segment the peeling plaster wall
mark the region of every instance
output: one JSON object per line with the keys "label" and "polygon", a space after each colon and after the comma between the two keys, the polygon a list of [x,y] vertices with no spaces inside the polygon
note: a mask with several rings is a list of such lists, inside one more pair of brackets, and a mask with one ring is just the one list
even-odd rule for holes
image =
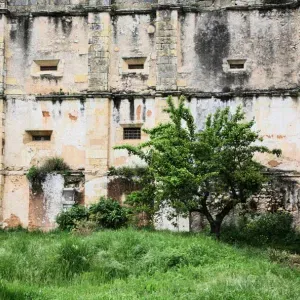
{"label": "peeling plaster wall", "polygon": [[29,213],[29,184],[25,176],[19,173],[15,172],[5,177],[4,191],[2,200],[3,208],[3,227],[15,227],[19,226],[28,227],[29,221],[28,215]]}
{"label": "peeling plaster wall", "polygon": [[[47,217],[44,207],[34,210],[35,203],[43,203],[43,199],[30,198],[25,173],[33,165],[40,163],[47,157],[62,156],[76,172],[83,170],[85,177],[84,203],[88,205],[111,192],[106,172],[110,166],[136,165],[143,163],[121,150],[115,151],[112,147],[127,143],[135,145],[148,138],[143,132],[141,140],[123,140],[123,128],[130,126],[150,128],[162,122],[168,121],[168,116],[162,111],[166,106],[166,96],[172,95],[176,102],[181,94],[187,96],[190,109],[195,117],[198,129],[202,128],[206,116],[220,107],[230,106],[233,111],[240,104],[244,107],[248,119],[255,118],[257,128],[265,140],[265,146],[283,149],[283,157],[263,156],[258,157],[265,165],[275,169],[300,171],[299,92],[299,42],[300,38],[299,1],[287,0],[129,0],[62,0],[10,0],[8,4],[0,0],[0,111],[1,115],[0,130],[0,161],[1,165],[0,186],[0,221],[11,225],[19,223],[24,226],[38,224],[44,218],[53,219],[54,213]],[[51,141],[32,142],[30,131],[53,130]],[[44,74],[40,73],[39,64],[44,60],[52,61],[59,60],[58,70]],[[138,60],[145,57],[144,70],[129,70],[124,59]],[[246,59],[245,70],[229,70],[229,59]],[[50,202],[59,207],[59,195],[52,194]],[[170,228],[170,223],[163,220],[162,227]],[[185,219],[179,225],[187,229]],[[125,199],[123,194],[117,198]],[[290,194],[298,195],[297,191]]]}
{"label": "peeling plaster wall", "polygon": [[[260,131],[260,135],[264,138],[264,144],[272,149],[275,148],[279,148],[283,150],[283,158],[291,159],[295,162],[294,169],[300,162],[300,125],[299,120],[300,106],[299,97],[282,96],[266,97],[263,96],[259,97],[237,97],[233,99],[221,99],[216,98],[198,99],[192,98],[189,104],[189,106],[195,118],[198,129],[202,129],[207,115],[215,112],[219,108],[224,108],[228,105],[233,113],[240,104],[246,113],[247,119],[250,120],[254,118],[256,122],[255,129]],[[273,156],[266,156],[265,159],[270,158],[275,159]],[[279,162],[281,160],[276,158]]]}
{"label": "peeling plaster wall", "polygon": [[[6,94],[18,95],[29,94],[70,93],[75,93],[82,92],[88,88],[88,26],[86,17],[73,17],[69,16],[63,17],[56,16],[42,17],[32,17],[28,16],[18,16],[10,18],[8,22],[8,32],[6,54],[6,81],[7,87]],[[59,67],[59,71],[50,76],[43,76],[36,74],[35,69],[39,67],[34,64],[34,60],[54,60],[56,59],[60,60]]]}
{"label": "peeling plaster wall", "polygon": [[45,213],[43,217],[43,227],[53,228],[55,225],[55,220],[57,215],[62,211],[63,207],[63,200],[62,196],[65,183],[63,176],[54,174],[48,174],[45,180],[42,185],[44,196],[43,201],[43,205]]}
{"label": "peeling plaster wall", "polygon": [[116,98],[111,103],[112,115],[110,129],[111,127],[110,134],[111,147],[110,154],[110,166],[135,165],[141,163],[137,158],[133,156],[128,156],[127,150],[113,150],[112,148],[115,146],[119,146],[125,143],[128,143],[132,145],[137,145],[142,142],[147,140],[147,135],[142,131],[142,140],[123,140],[123,128],[125,127],[136,126],[146,128],[151,128],[155,126],[155,98],[120,99]]}
{"label": "peeling plaster wall", "polygon": [[[75,169],[85,168],[85,154],[86,122],[85,103],[79,100],[49,101],[36,101],[35,97],[25,97],[8,97],[6,104],[5,144],[5,170],[21,170],[25,171],[31,166],[39,163],[47,157],[59,156],[63,157],[68,164]],[[32,137],[25,130],[53,130],[51,141],[38,142],[32,141]]]}
{"label": "peeling plaster wall", "polygon": [[[182,55],[179,61],[179,78],[187,88],[205,92],[228,92],[234,90],[258,90],[294,88],[299,85],[299,45],[299,10],[286,10],[258,11],[222,11],[184,14],[180,16],[181,32],[181,39],[180,44]],[[230,71],[227,59],[246,59],[245,71]]]}
{"label": "peeling plaster wall", "polygon": [[[110,86],[113,91],[123,91],[128,92],[132,91],[145,92],[147,93],[149,88],[154,87],[156,83],[156,54],[155,33],[148,33],[149,27],[154,25],[156,23],[150,15],[144,15],[134,14],[136,15],[115,16],[112,21],[112,39],[111,52],[110,75]],[[138,57],[146,58],[145,69],[141,72],[129,72],[123,69],[124,61],[125,58],[140,58]]]}

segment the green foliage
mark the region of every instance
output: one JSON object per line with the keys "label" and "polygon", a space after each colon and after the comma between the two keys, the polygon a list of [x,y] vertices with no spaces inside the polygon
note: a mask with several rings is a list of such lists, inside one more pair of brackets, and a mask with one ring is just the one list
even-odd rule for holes
{"label": "green foliage", "polygon": [[[177,214],[187,214],[194,211],[198,211],[205,215],[211,226],[211,232],[219,236],[221,225],[226,215],[239,203],[245,203],[252,194],[258,192],[266,180],[262,172],[262,166],[254,160],[254,154],[259,153],[273,153],[279,156],[280,150],[272,150],[260,145],[261,139],[258,132],[252,130],[255,121],[245,122],[245,115],[240,106],[232,115],[228,107],[218,111],[213,115],[208,116],[203,130],[198,132],[191,112],[185,106],[185,99],[181,97],[177,107],[170,96],[167,100],[169,107],[165,110],[169,115],[171,122],[165,124],[161,124],[151,130],[143,130],[149,135],[150,140],[138,146],[124,145],[114,149],[125,149],[131,154],[136,155],[147,163],[155,185],[155,189],[152,193],[155,197],[155,201],[161,206],[173,207]],[[220,199],[220,195],[227,196]],[[138,198],[133,194],[133,199]]]}
{"label": "green foliage", "polygon": [[241,248],[231,246],[214,240],[202,234],[187,234],[164,232],[135,231],[130,228],[116,231],[100,231],[88,236],[80,236],[62,232],[50,233],[0,232],[0,300],[27,300],[106,299],[206,299],[231,299],[235,300],[270,299],[274,300],[289,299],[298,299],[300,291],[300,270],[284,266],[286,259],[283,254],[272,251],[245,247]]}
{"label": "green foliage", "polygon": [[26,175],[31,184],[34,191],[40,191],[42,182],[44,181],[47,175],[48,174],[58,172],[65,172],[71,169],[70,168],[61,157],[54,157],[46,160],[40,167],[34,166],[31,167]]}
{"label": "green foliage", "polygon": [[85,236],[89,235],[99,230],[98,224],[95,221],[83,219],[82,220],[76,221],[74,226],[72,230],[72,233]]}
{"label": "green foliage", "polygon": [[296,232],[293,226],[293,218],[291,214],[281,212],[283,213],[268,213],[257,216],[254,218],[242,219],[236,224],[231,224],[224,226],[222,240],[232,243],[242,243],[253,246],[269,246],[281,249],[285,249],[300,253],[300,236],[298,232]]}
{"label": "green foliage", "polygon": [[60,230],[65,230],[69,231],[75,228],[78,224],[78,222],[83,221],[83,222],[88,220],[89,214],[88,209],[81,205],[76,205],[74,206],[68,210],[60,213],[56,218],[56,222],[58,225]]}
{"label": "green foliage", "polygon": [[55,263],[55,270],[57,273],[57,267],[59,267],[59,271],[61,274],[63,279],[69,279],[76,275],[88,270],[90,266],[90,257],[92,254],[92,249],[87,245],[83,242],[75,239],[71,239],[63,242],[60,246],[57,251],[57,255]]}
{"label": "green foliage", "polygon": [[101,197],[99,202],[90,206],[89,211],[89,218],[94,221],[98,224],[99,228],[118,229],[126,225],[128,220],[128,216],[129,212],[127,208],[123,207],[115,200],[108,198]]}
{"label": "green foliage", "polygon": [[122,227],[126,225],[128,221],[129,213],[129,209],[121,206],[117,201],[110,198],[101,197],[99,202],[90,206],[91,207],[87,208],[81,205],[75,205],[70,209],[64,212],[62,212],[57,216],[56,221],[59,226],[60,230],[72,231],[78,233],[87,234],[92,231],[103,228],[113,229],[117,229]]}
{"label": "green foliage", "polygon": [[152,226],[153,222],[154,215],[157,210],[155,203],[155,191],[156,191],[154,175],[148,167],[122,167],[117,169],[112,167],[109,172],[109,176],[113,176],[123,180],[128,183],[132,183],[138,189],[128,195],[125,203],[131,207],[133,211],[133,224],[138,225],[140,220],[139,218],[139,214],[146,214],[148,222],[148,226]]}
{"label": "green foliage", "polygon": [[135,167],[124,167],[116,168],[112,167],[109,169],[108,176],[117,176],[118,178],[122,178],[126,180],[132,180],[137,179],[144,176],[148,173],[148,168],[146,167],[141,167],[137,166]]}

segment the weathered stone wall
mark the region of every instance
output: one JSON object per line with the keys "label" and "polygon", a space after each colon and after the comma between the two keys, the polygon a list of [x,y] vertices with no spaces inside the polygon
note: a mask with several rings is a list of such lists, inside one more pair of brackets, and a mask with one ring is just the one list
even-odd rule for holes
{"label": "weathered stone wall", "polygon": [[[57,94],[77,93],[85,91],[88,87],[88,26],[87,17],[32,17],[28,15],[10,18],[7,25],[8,29],[7,33],[6,58],[6,83],[7,87],[6,91],[6,95],[42,94],[59,93]],[[46,74],[41,75],[38,70],[38,62],[42,60],[59,60],[58,71],[54,73]]]}
{"label": "weathered stone wall", "polygon": [[268,184],[266,184],[259,194],[252,197],[250,201],[249,210],[252,212],[264,213],[265,212],[280,212],[284,211],[288,212],[293,215],[295,227],[300,230],[300,184],[299,175],[296,175],[291,172],[286,173],[282,172],[273,175],[273,177],[271,173],[271,179]]}
{"label": "weathered stone wall", "polygon": [[[27,180],[24,175],[31,166],[50,156],[61,156],[76,170],[83,170],[85,177],[85,204],[92,203],[108,192],[107,170],[111,166],[133,165],[143,163],[133,157],[129,157],[126,151],[112,149],[124,143],[123,128],[130,126],[150,128],[169,119],[163,110],[166,105],[166,96],[171,95],[176,99],[183,94],[188,98],[188,105],[195,117],[198,129],[202,128],[206,116],[220,107],[230,106],[233,111],[239,104],[244,107],[248,119],[256,118],[256,129],[260,130],[266,146],[283,149],[283,157],[279,159],[272,156],[257,157],[269,168],[300,171],[299,92],[299,40],[300,36],[299,1],[257,0],[186,0],[70,0],[66,1],[12,0],[6,2],[1,0],[0,7],[0,179],[0,220],[12,225],[18,223],[27,226],[36,220],[34,226],[38,226],[39,211],[32,210],[32,201]],[[30,131],[52,131],[51,141],[38,142],[31,139]],[[242,60],[246,63],[244,69],[230,69],[230,61]],[[43,72],[41,66],[56,65],[58,70]],[[148,139],[143,133],[141,140],[130,140],[125,142],[135,145]],[[130,68],[130,63],[142,69]],[[169,229],[170,223],[162,221]]]}
{"label": "weathered stone wall", "polygon": [[[5,155],[4,162],[6,171],[26,171],[30,166],[35,165],[41,162],[47,157],[59,156],[63,157],[68,164],[75,169],[80,169],[85,167],[86,131],[86,116],[85,101],[76,100],[67,100],[61,101],[54,98],[51,100],[38,101],[33,97],[8,97],[6,102],[5,141]],[[51,141],[37,142],[31,140],[30,131],[44,131],[52,130]]]}
{"label": "weathered stone wall", "polygon": [[[224,92],[244,90],[292,89],[297,87],[299,82],[299,49],[298,45],[299,37],[298,24],[297,20],[300,13],[296,10],[290,10],[259,11],[255,10],[247,12],[241,11],[219,11],[200,13],[184,14],[180,15],[181,33],[181,51],[182,55],[179,61],[178,78],[183,84],[182,90],[186,89],[207,92]],[[246,60],[244,70],[230,70],[227,61],[236,59]]]}
{"label": "weathered stone wall", "polygon": [[[148,30],[155,26],[155,21],[151,15],[147,14],[137,15],[117,15],[112,18],[111,49],[110,72],[110,90],[117,93],[126,92],[133,92],[148,93],[156,86],[156,55],[155,34]],[[128,72],[128,70],[124,68],[124,59],[129,59],[132,58],[145,58],[145,68],[139,72]]]}

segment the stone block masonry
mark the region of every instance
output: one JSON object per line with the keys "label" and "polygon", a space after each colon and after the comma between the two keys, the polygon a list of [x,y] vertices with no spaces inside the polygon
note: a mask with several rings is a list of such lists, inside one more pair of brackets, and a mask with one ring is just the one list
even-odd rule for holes
{"label": "stone block masonry", "polygon": [[[300,97],[299,1],[289,0],[128,0],[14,0],[6,1],[0,0],[0,221],[6,226],[20,225],[48,229],[53,225],[54,216],[61,205],[61,184],[58,192],[51,191],[51,197],[33,196],[26,175],[31,166],[41,164],[47,157],[60,156],[72,167],[73,171],[84,175],[80,184],[81,194],[81,203],[88,205],[108,194],[110,188],[118,192],[117,199],[122,202],[126,197],[126,191],[108,182],[107,172],[110,166],[134,166],[143,163],[124,151],[112,147],[124,144],[137,145],[148,140],[147,134],[141,132],[141,139],[125,140],[124,132],[130,128],[149,128],[169,120],[164,110],[167,96],[172,95],[176,102],[181,94],[188,98],[187,104],[195,118],[198,130],[202,129],[206,116],[219,108],[230,107],[232,111],[239,105],[243,106],[248,119],[254,118],[267,147],[283,149],[282,159],[269,156],[257,158],[270,169],[295,170],[294,178],[288,178],[294,183],[293,205],[281,205],[284,209],[292,212],[298,225],[300,222],[297,186],[299,181],[300,163]],[[257,196],[258,206],[265,210],[281,200],[277,196],[277,187],[267,186],[267,196]],[[46,140],[34,140],[35,135],[47,136]],[[41,222],[48,219],[50,210],[51,222]],[[180,228],[187,228],[185,219]],[[48,211],[44,211],[44,204],[48,207]],[[169,222],[161,222],[169,227]]]}
{"label": "stone block masonry", "polygon": [[157,31],[156,42],[157,64],[157,90],[165,91],[177,89],[177,45],[178,36],[177,38],[178,28],[178,14],[177,10],[159,10],[157,13],[157,18],[156,25]]}
{"label": "stone block masonry", "polygon": [[111,27],[110,14],[108,13],[90,13],[88,18],[89,18],[89,79],[89,90],[94,91],[108,91],[108,82],[109,62],[110,54],[109,50],[110,44],[110,25]]}

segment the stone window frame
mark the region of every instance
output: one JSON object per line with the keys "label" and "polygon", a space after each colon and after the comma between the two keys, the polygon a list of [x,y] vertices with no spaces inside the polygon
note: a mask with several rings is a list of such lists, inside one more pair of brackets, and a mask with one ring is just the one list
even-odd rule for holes
{"label": "stone window frame", "polygon": [[[132,126],[123,127],[123,140],[141,140],[142,138],[142,131],[141,127],[137,126],[132,127]],[[140,130],[137,130],[138,129]],[[130,132],[131,131],[133,132]]]}
{"label": "stone window frame", "polygon": [[[32,143],[51,143],[53,140],[53,130],[36,130],[28,129],[30,130],[25,130],[24,142],[25,144]],[[34,137],[40,137],[46,136],[50,137],[50,139],[40,140],[35,140]]]}
{"label": "stone window frame", "polygon": [[[120,129],[121,127],[122,132],[123,133],[119,134],[119,142],[124,143],[124,141],[127,143],[139,143],[142,141],[145,134],[144,133],[142,130],[143,125],[144,127],[144,122],[129,121],[127,122],[123,122],[119,123]],[[141,138],[139,139],[124,139],[124,129],[127,128],[140,128],[141,130]]]}
{"label": "stone window frame", "polygon": [[[59,59],[35,59],[37,60],[33,60],[31,68],[31,76],[37,78],[48,77],[55,78],[59,78],[63,77],[63,73],[64,67],[63,61]],[[41,67],[47,67],[48,66],[49,68],[53,67],[57,67],[57,70],[55,70],[41,71]]]}
{"label": "stone window frame", "polygon": [[[120,68],[120,72],[121,74],[126,76],[127,75],[138,74],[145,75],[149,75],[149,57],[145,56],[123,56],[121,59]],[[144,66],[144,68],[140,69],[139,68],[135,69],[130,69],[129,67],[130,63],[132,65],[139,65],[143,64]]]}
{"label": "stone window frame", "polygon": [[[249,59],[237,57],[239,58],[234,58],[230,57],[223,60],[223,71],[226,73],[241,73],[249,71],[250,65],[250,61],[248,60]],[[231,68],[230,65],[233,64],[244,64],[244,68]]]}

